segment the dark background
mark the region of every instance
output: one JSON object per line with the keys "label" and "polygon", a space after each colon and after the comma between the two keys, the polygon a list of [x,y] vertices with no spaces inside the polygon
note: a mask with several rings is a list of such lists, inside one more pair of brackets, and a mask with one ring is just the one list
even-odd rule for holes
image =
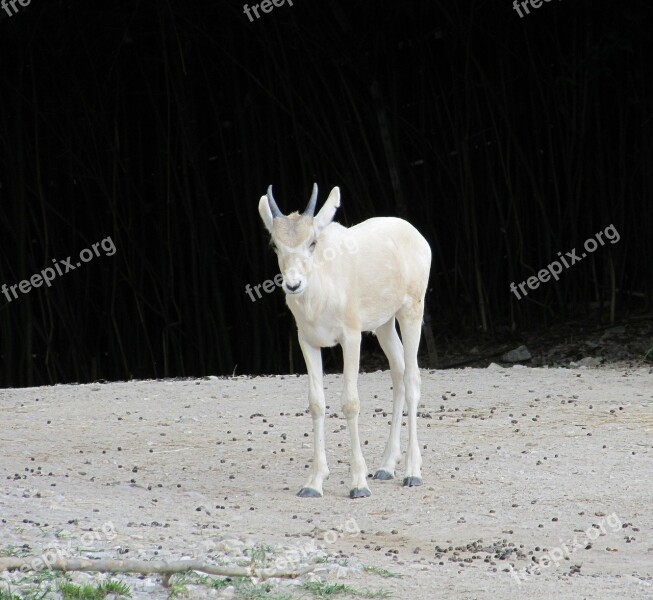
{"label": "dark background", "polygon": [[[118,248],[114,256],[102,256],[11,302],[0,294],[0,387],[62,382],[215,374],[288,372],[304,369],[292,321],[279,289],[252,304],[244,289],[278,273],[257,209],[258,199],[272,182],[282,211],[304,209],[313,180],[320,185],[320,204],[334,184],[342,188],[342,207],[337,218],[346,225],[377,215],[402,215],[418,227],[431,244],[434,257],[428,299],[432,329],[442,355],[453,338],[518,339],[522,331],[543,331],[574,319],[602,325],[651,312],[653,246],[651,9],[649,0],[618,2],[552,0],[521,19],[509,1],[295,0],[250,23],[240,2],[68,1],[34,0],[11,18],[0,9],[0,284],[11,286],[109,236]],[[520,301],[509,291],[509,283],[522,281],[612,223],[622,240],[607,245]],[[328,366],[337,368],[337,353],[327,351]]]}

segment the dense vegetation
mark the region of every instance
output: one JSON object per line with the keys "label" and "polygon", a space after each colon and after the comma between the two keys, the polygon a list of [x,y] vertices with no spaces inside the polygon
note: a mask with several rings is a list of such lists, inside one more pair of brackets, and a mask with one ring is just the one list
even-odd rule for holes
{"label": "dense vegetation", "polygon": [[[652,226],[651,7],[645,0],[608,3],[585,0],[547,3],[520,19],[509,2],[295,0],[250,23],[240,2],[68,2],[33,2],[12,16],[0,12],[0,284],[14,285],[110,236],[117,247],[51,282],[9,301],[0,294],[0,386],[145,377],[294,371],[304,368],[280,290],[252,303],[244,288],[274,277],[276,265],[257,212],[257,201],[271,182],[283,211],[304,208],[313,181],[318,181],[322,201],[333,184],[342,188],[341,222],[351,224],[374,215],[400,215],[415,223],[431,242],[434,258],[428,302],[435,332],[494,332],[544,326],[580,313],[601,322],[650,308],[652,293]],[[612,223],[621,240],[606,245],[519,301],[508,286],[525,280]]]}

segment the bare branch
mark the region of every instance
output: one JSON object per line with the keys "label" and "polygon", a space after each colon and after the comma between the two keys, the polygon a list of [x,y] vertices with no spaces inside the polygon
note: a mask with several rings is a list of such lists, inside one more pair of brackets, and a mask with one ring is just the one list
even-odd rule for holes
{"label": "bare branch", "polygon": [[[97,560],[78,558],[58,559],[46,564],[47,569],[66,572],[71,571],[151,574],[155,573],[165,575],[163,583],[167,584],[170,574],[189,571],[199,571],[207,574],[225,577],[255,577],[263,580],[273,577],[294,579],[314,570],[316,563],[296,570],[286,571],[278,570],[272,567],[259,569],[252,565],[245,567],[228,567],[208,564],[198,560],[184,560],[169,562],[162,561],[120,560],[109,559]],[[20,570],[24,572],[34,570],[32,564],[45,562],[39,557],[1,557],[0,562],[0,572],[7,570]]]}

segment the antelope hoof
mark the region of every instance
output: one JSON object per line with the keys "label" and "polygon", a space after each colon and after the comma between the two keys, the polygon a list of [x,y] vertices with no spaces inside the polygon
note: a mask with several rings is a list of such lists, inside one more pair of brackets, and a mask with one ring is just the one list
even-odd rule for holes
{"label": "antelope hoof", "polygon": [[382,469],[380,469],[375,472],[373,479],[377,480],[381,480],[385,481],[394,479],[394,475],[387,471]]}
{"label": "antelope hoof", "polygon": [[421,486],[422,484],[422,479],[419,477],[412,476],[408,477],[405,477],[403,481],[403,485],[404,487],[408,487]]}
{"label": "antelope hoof", "polygon": [[302,487],[296,495],[300,497],[311,498],[318,498],[323,496],[322,493],[314,489],[306,487]]}
{"label": "antelope hoof", "polygon": [[371,493],[369,489],[365,487],[366,488],[354,488],[350,490],[350,498],[352,499],[359,498],[368,497],[372,494]]}

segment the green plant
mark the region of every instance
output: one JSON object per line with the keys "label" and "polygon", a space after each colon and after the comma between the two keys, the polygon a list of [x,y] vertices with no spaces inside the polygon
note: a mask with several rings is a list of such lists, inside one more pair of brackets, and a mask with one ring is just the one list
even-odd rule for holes
{"label": "green plant", "polygon": [[252,548],[250,552],[251,560],[252,564],[260,568],[268,565],[269,559],[271,559],[270,555],[274,554],[275,551],[272,545],[266,544],[258,544]]}
{"label": "green plant", "polygon": [[318,598],[329,598],[334,596],[347,594],[347,595],[365,598],[387,598],[391,596],[390,592],[386,590],[370,591],[372,590],[358,590],[346,584],[338,583],[332,583],[317,581],[304,583],[301,588],[308,591]]}
{"label": "green plant", "polygon": [[646,353],[644,357],[644,360],[648,362],[653,362],[653,345]]}
{"label": "green plant", "polygon": [[255,584],[248,579],[240,578],[233,581],[235,589],[235,597],[241,600],[292,600],[292,595],[284,593],[275,593],[273,585],[269,583]]}
{"label": "green plant", "polygon": [[385,578],[401,578],[404,576],[401,574],[392,572],[388,570],[381,568],[373,566],[365,566],[364,569],[366,572],[373,573]]}
{"label": "green plant", "polygon": [[64,600],[103,600],[107,595],[112,594],[118,597],[131,597],[131,590],[129,586],[123,582],[113,579],[109,579],[96,585],[90,584],[84,584],[80,585],[67,581],[62,581],[58,587],[61,594]]}
{"label": "green plant", "polygon": [[20,546],[11,544],[4,548],[0,549],[0,556],[15,557],[25,557],[31,555],[31,550],[29,545],[25,544]]}

